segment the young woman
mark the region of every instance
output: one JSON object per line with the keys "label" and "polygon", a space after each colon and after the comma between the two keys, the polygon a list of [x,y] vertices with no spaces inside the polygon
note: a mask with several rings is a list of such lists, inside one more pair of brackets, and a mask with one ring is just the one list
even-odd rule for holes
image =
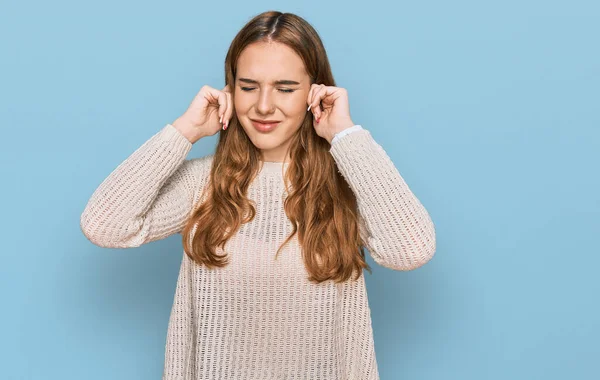
{"label": "young woman", "polygon": [[[436,247],[434,225],[426,209],[413,194],[382,147],[375,142],[369,131],[354,123],[350,115],[347,90],[335,86],[326,51],[316,31],[305,20],[293,14],[272,11],[255,16],[235,37],[225,59],[225,88],[220,91],[204,85],[183,115],[163,127],[122,163],[97,187],[81,217],[81,229],[89,240],[100,247],[131,248],[181,232],[184,252],[167,334],[163,379],[379,379],[363,270],[371,270],[365,260],[364,246],[379,265],[398,270],[413,270],[432,258]],[[220,132],[215,154],[193,159],[185,159],[194,142]]]}

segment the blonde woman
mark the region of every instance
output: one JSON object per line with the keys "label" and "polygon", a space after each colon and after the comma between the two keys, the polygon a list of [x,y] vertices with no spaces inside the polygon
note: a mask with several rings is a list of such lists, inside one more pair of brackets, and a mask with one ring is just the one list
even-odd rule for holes
{"label": "blonde woman", "polygon": [[[434,224],[424,206],[415,197],[384,150],[363,127],[351,119],[347,90],[336,86],[322,41],[311,25],[297,15],[272,11],[260,14],[248,22],[235,37],[225,58],[225,86],[221,91],[204,85],[184,114],[158,131],[113,171],[94,192],[81,217],[81,229],[89,240],[100,247],[133,248],[180,232],[184,251],[167,333],[163,379],[379,379],[363,269],[371,270],[365,260],[364,247],[381,266],[404,271],[420,267],[433,257],[436,245]],[[185,159],[195,141],[218,133],[219,137],[215,154],[193,159]]]}

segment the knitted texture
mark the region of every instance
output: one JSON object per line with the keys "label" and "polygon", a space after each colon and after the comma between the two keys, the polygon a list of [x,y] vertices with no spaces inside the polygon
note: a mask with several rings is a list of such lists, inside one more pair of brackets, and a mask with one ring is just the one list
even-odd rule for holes
{"label": "knitted texture", "polygon": [[[309,281],[296,236],[285,247],[277,259],[274,254],[293,229],[283,207],[285,192],[283,174],[289,163],[264,162],[261,171],[249,187],[248,197],[256,202],[256,218],[241,227],[225,246],[230,262],[226,267],[209,270],[183,255],[167,331],[163,380],[222,379],[322,379],[379,379],[370,314],[364,276],[338,284],[331,281],[315,284]],[[214,155],[185,159],[193,145],[171,125],[167,124],[120,164],[95,190],[82,213],[80,225],[85,236],[97,246],[111,248],[133,248],[181,232],[193,208],[199,204],[201,190],[207,183]],[[427,211],[409,188],[382,147],[376,143],[368,130],[359,129],[341,137],[331,145],[330,151],[340,171],[357,197],[361,235],[370,254],[378,265],[404,271],[418,268],[433,257],[436,247],[434,225]]]}
{"label": "knitted texture", "polygon": [[355,125],[353,126],[345,129],[335,134],[331,142],[332,145],[336,143],[339,139],[347,134],[349,134],[359,130],[363,129],[361,125]]}

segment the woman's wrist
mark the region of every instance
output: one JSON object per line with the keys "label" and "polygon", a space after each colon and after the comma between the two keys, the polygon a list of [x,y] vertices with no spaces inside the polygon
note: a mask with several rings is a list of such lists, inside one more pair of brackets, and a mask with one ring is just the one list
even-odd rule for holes
{"label": "woman's wrist", "polygon": [[198,133],[197,128],[194,124],[184,118],[179,117],[171,125],[176,129],[193,144],[194,143],[204,136],[198,137]]}

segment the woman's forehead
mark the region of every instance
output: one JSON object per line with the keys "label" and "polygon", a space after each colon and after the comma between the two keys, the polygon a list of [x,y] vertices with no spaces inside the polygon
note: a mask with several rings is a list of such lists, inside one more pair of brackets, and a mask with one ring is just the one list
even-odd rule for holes
{"label": "woman's forehead", "polygon": [[307,75],[302,59],[294,50],[285,45],[278,43],[255,43],[247,47],[240,56],[237,63],[237,76],[241,78],[248,78],[263,83],[273,83],[279,80],[288,80],[299,81],[304,80]]}

